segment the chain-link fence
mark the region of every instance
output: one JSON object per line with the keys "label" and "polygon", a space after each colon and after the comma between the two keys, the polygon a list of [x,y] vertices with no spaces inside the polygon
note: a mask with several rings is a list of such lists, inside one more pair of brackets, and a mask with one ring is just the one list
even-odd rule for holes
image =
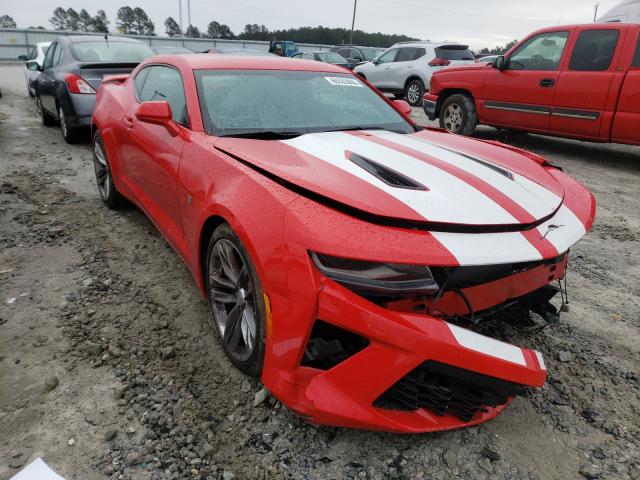
{"label": "chain-link fence", "polygon": [[[59,35],[93,35],[100,36],[104,34],[80,32],[72,32],[36,29],[2,29],[0,31],[0,60],[5,61],[16,60],[19,55],[27,55],[36,43],[54,41]],[[269,41],[237,40],[203,38],[141,36],[113,35],[114,36],[125,36],[138,39],[147,43],[151,46],[180,46],[192,49],[196,52],[200,52],[212,48],[250,49],[267,51],[269,47]],[[306,44],[297,43],[299,51],[309,51],[328,50],[330,45]]]}

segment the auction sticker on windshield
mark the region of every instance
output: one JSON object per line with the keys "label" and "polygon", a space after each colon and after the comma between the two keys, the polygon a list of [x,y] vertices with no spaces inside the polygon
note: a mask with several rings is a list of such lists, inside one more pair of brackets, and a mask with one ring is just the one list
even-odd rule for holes
{"label": "auction sticker on windshield", "polygon": [[363,86],[360,82],[355,79],[351,78],[337,77],[324,77],[327,81],[333,85],[338,86],[363,87]]}

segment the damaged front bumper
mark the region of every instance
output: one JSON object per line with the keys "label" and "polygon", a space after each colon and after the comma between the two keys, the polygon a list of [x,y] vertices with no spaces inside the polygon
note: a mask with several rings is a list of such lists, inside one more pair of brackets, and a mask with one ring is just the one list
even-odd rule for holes
{"label": "damaged front bumper", "polygon": [[[563,277],[566,264],[566,255],[507,277],[459,290],[466,299],[452,291],[445,292],[434,305],[418,300],[401,300],[379,305],[320,275],[320,286],[312,322],[325,326],[321,333],[314,327],[305,342],[305,351],[295,368],[270,368],[265,370],[263,380],[266,386],[293,410],[313,423],[398,432],[428,432],[475,425],[495,417],[515,396],[523,393],[529,387],[542,387],[547,374],[542,356],[539,352],[507,343],[473,331],[473,321],[482,325],[487,310],[497,306],[527,303],[533,309],[547,304],[549,294],[538,287]],[[468,302],[478,306],[475,317],[468,314]],[[446,321],[438,312],[438,307],[450,313]]]}

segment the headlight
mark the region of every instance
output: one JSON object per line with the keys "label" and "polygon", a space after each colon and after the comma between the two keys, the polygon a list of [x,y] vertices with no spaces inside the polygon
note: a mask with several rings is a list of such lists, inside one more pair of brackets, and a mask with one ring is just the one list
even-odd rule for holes
{"label": "headlight", "polygon": [[426,266],[405,264],[372,262],[335,257],[312,252],[310,254],[317,268],[325,275],[340,284],[362,293],[392,295],[423,294],[433,294],[437,292],[439,287],[433,277],[430,269]]}

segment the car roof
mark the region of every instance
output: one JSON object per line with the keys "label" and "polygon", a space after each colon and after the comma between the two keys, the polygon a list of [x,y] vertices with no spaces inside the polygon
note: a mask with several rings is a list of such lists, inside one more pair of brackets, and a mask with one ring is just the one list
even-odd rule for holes
{"label": "car roof", "polygon": [[[105,37],[101,35],[69,35],[65,36],[58,37],[58,41],[63,40],[67,42],[72,43],[92,41],[105,41]],[[112,41],[142,44],[147,44],[139,40],[126,37],[116,36],[112,36],[110,35],[106,37],[108,41]]]}
{"label": "car roof", "polygon": [[468,45],[462,44],[455,42],[442,42],[420,41],[416,41],[414,42],[402,42],[394,44],[392,47],[421,47],[428,46],[436,48],[443,46],[464,46],[468,48]]}
{"label": "car roof", "polygon": [[165,63],[192,70],[217,69],[262,70],[307,71],[314,72],[345,73],[344,69],[328,63],[305,60],[286,58],[275,56],[244,56],[222,55],[185,54],[179,56],[159,55],[146,60],[141,64]]}

